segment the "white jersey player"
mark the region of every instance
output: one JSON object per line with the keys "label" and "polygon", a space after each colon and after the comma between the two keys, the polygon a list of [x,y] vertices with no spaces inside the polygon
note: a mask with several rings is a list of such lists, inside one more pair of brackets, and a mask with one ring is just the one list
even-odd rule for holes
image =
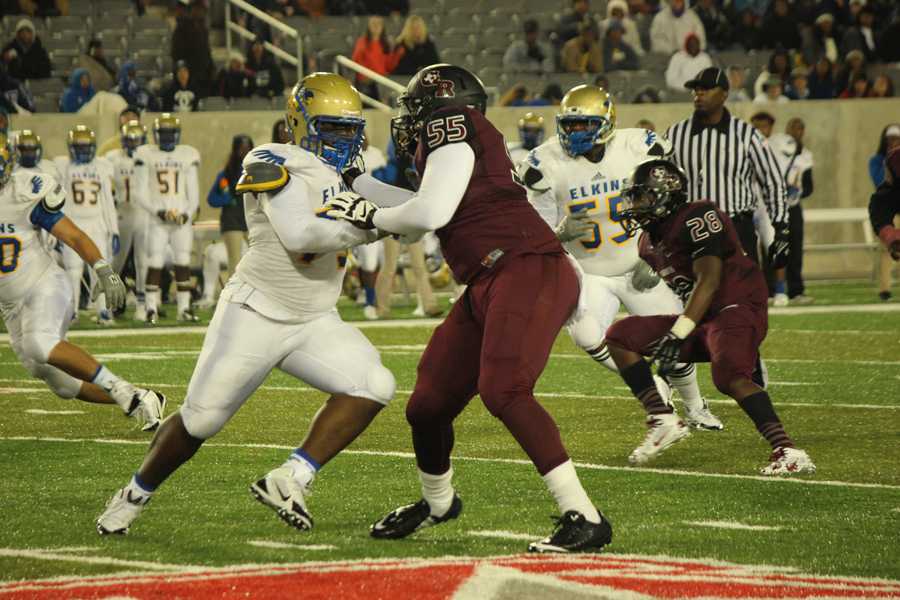
{"label": "white jersey player", "polygon": [[243,193],[249,233],[249,248],[220,296],[181,410],[165,421],[149,453],[129,484],[114,495],[96,524],[100,534],[125,533],[162,482],[195,453],[203,441],[215,435],[276,367],[331,396],[314,418],[306,438],[285,463],[251,485],[252,494],[288,524],[302,530],[313,527],[304,501],[317,470],[356,438],[393,396],[396,381],[382,364],[377,350],[357,329],[343,322],[335,309],[345,271],[346,248],[374,240],[376,233],[363,231],[343,221],[329,219],[321,209],[324,201],[350,196],[339,173],[359,152],[364,124],[360,95],[344,78],[332,73],[313,73],[297,83],[288,98],[286,118],[295,144],[267,144],[257,147],[243,159],[244,174],[235,189]]}
{"label": "white jersey player", "polygon": [[[113,167],[106,159],[96,157],[96,140],[94,132],[86,126],[78,125],[68,133],[69,157],[56,157],[55,162],[61,178],[61,184],[67,195],[68,201],[67,214],[78,227],[88,235],[101,252],[104,259],[110,261],[118,249],[118,223],[112,187]],[[73,248],[63,247],[62,252],[63,264],[69,276],[73,291],[73,307],[77,315],[80,287],[84,266],[82,259]],[[105,296],[100,296],[96,304],[98,324],[108,325],[113,323],[112,312],[107,309]],[[96,283],[92,273],[88,284],[91,291]]]}
{"label": "white jersey player", "polygon": [[27,129],[18,133],[16,140],[16,145],[18,164],[17,170],[26,170],[35,174],[44,174],[48,175],[58,182],[61,179],[55,164],[51,161],[43,158],[43,149],[41,139],[34,131]]}
{"label": "white jersey player", "polygon": [[157,427],[166,399],[157,393],[139,389],[115,375],[84,351],[65,340],[72,315],[72,288],[65,272],[56,263],[40,238],[40,231],[50,232],[66,246],[75,249],[97,275],[99,283],[113,306],[123,303],[125,294],[124,285],[101,255],[95,244],[62,212],[67,197],[62,187],[49,175],[18,169],[13,173],[12,152],[5,135],[0,134],[0,313],[9,332],[12,349],[27,370],[35,377],[43,380],[58,397],[65,399],[78,398],[88,402],[118,404],[126,414],[140,420],[148,430]]}
{"label": "white jersey player", "polygon": [[193,241],[192,221],[199,205],[198,173],[200,162],[199,152],[193,147],[179,143],[181,134],[180,120],[169,113],[164,113],[154,121],[153,132],[155,144],[142,145],[135,152],[135,178],[134,193],[138,202],[148,211],[147,244],[148,270],[146,288],[147,322],[156,323],[160,293],[159,287],[167,244],[171,245],[175,258],[177,321],[198,321],[190,306],[191,289],[190,274],[190,260]]}
{"label": "white jersey player", "polygon": [[532,112],[527,112],[518,122],[519,142],[508,142],[507,146],[511,160],[516,167],[523,162],[531,151],[542,144],[545,136],[544,121],[543,117]]}
{"label": "white jersey player", "polygon": [[138,148],[147,142],[146,128],[134,119],[123,125],[120,132],[122,148],[115,149],[108,152],[105,157],[113,166],[113,180],[117,211],[120,242],[120,247],[113,263],[115,271],[121,274],[130,253],[133,249],[135,277],[136,308],[134,318],[140,321],[146,320],[145,298],[147,269],[147,229],[150,215],[143,206],[139,204],[133,193],[135,182],[135,154]]}
{"label": "white jersey player", "polygon": [[[679,314],[683,306],[666,285],[650,273],[649,267],[638,258],[638,238],[627,236],[619,221],[618,209],[624,184],[637,165],[656,156],[663,156],[672,151],[669,143],[646,129],[615,129],[615,108],[608,93],[597,86],[581,85],[570,90],[563,99],[557,119],[557,136],[533,150],[520,168],[521,176],[528,188],[530,200],[584,270],[583,284],[586,292],[586,311],[568,328],[573,341],[593,358],[611,370],[616,368],[604,344],[605,332],[612,323],[622,303],[632,315]],[[687,420],[694,426],[722,430],[722,423],[710,413],[697,385],[694,365],[684,363],[668,377],[684,401]]]}
{"label": "white jersey player", "polygon": [[[227,272],[229,264],[227,248],[224,242],[218,241],[207,245],[203,252],[203,287],[201,300],[196,305],[202,308],[210,308],[216,305],[215,294],[222,270]],[[248,246],[247,242],[241,239],[241,256],[246,253]]]}

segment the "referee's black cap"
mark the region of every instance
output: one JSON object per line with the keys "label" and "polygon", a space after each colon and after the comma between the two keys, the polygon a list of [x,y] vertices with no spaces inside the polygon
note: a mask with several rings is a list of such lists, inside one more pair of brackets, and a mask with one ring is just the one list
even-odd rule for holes
{"label": "referee's black cap", "polygon": [[725,72],[721,69],[714,67],[709,67],[701,71],[692,79],[685,83],[685,89],[701,88],[706,89],[712,89],[716,87],[720,87],[724,90],[729,90],[729,82]]}

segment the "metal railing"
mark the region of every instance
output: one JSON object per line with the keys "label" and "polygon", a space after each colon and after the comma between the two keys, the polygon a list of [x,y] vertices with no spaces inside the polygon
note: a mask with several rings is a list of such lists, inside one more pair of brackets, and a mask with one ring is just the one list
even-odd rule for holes
{"label": "metal railing", "polygon": [[296,41],[296,54],[293,55],[267,41],[263,41],[264,48],[275,56],[296,67],[298,80],[303,77],[303,46],[302,37],[296,29],[287,25],[253,6],[244,0],[226,0],[225,7],[226,47],[230,55],[232,48],[231,32],[235,33],[245,40],[254,40],[257,36],[252,32],[232,21],[232,5],[255,17],[281,32]]}
{"label": "metal railing", "polygon": [[[358,63],[343,55],[337,55],[334,60],[334,72],[338,73],[341,66],[375,81],[377,84],[385,86],[394,92],[403,93],[406,88],[400,84]],[[364,103],[383,112],[390,113],[394,111],[391,107],[365,94],[359,93]]]}

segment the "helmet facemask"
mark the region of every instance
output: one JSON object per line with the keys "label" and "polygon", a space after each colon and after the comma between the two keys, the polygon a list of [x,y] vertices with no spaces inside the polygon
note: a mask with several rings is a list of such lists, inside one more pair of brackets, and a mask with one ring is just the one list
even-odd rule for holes
{"label": "helmet facemask", "polygon": [[604,143],[611,135],[614,126],[610,120],[601,116],[569,115],[557,115],[557,133],[560,144],[564,151],[570,156],[575,157],[587,154],[596,145]]}
{"label": "helmet facemask", "polygon": [[654,224],[664,220],[672,214],[688,200],[682,179],[674,172],[667,171],[664,167],[653,166],[651,172],[642,183],[632,183],[623,190],[619,212],[623,229],[630,238],[641,229],[646,229]]}
{"label": "helmet facemask", "polygon": [[35,143],[30,141],[17,144],[18,161],[21,166],[25,168],[35,168],[40,162],[42,158],[42,147],[40,143]]}
{"label": "helmet facemask", "polygon": [[2,139],[2,143],[0,143],[0,187],[4,186],[9,182],[15,165],[16,159],[15,154],[5,139]]}
{"label": "helmet facemask", "polygon": [[174,128],[160,128],[154,130],[154,134],[155,140],[160,149],[166,152],[170,152],[173,151],[180,141],[180,129]]}
{"label": "helmet facemask", "polygon": [[520,139],[524,149],[531,150],[540,145],[544,139],[545,133],[543,128],[533,127],[527,125],[519,128]]}
{"label": "helmet facemask", "polygon": [[340,117],[325,115],[310,117],[303,104],[299,103],[300,110],[304,115],[307,126],[307,135],[300,140],[300,147],[317,155],[325,162],[340,172],[347,166],[353,163],[359,155],[362,148],[365,126],[365,119],[357,117]]}
{"label": "helmet facemask", "polygon": [[410,104],[414,104],[420,113],[421,111],[421,102],[411,102],[408,96],[404,95],[399,98],[400,111],[399,115],[391,119],[391,136],[397,153],[411,156],[415,154],[417,147],[418,137],[422,122],[414,117],[410,108]]}
{"label": "helmet facemask", "polygon": [[70,158],[77,164],[85,164],[91,162],[94,158],[96,154],[96,144],[94,143],[76,141],[69,145],[69,150]]}

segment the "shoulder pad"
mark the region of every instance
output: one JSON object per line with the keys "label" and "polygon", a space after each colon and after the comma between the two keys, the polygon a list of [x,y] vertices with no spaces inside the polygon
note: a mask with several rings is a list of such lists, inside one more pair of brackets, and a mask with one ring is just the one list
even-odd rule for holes
{"label": "shoulder pad", "polygon": [[288,171],[282,166],[277,164],[262,162],[254,162],[244,166],[244,172],[236,185],[235,190],[242,193],[247,192],[253,193],[264,192],[276,192],[285,186],[288,182]]}

